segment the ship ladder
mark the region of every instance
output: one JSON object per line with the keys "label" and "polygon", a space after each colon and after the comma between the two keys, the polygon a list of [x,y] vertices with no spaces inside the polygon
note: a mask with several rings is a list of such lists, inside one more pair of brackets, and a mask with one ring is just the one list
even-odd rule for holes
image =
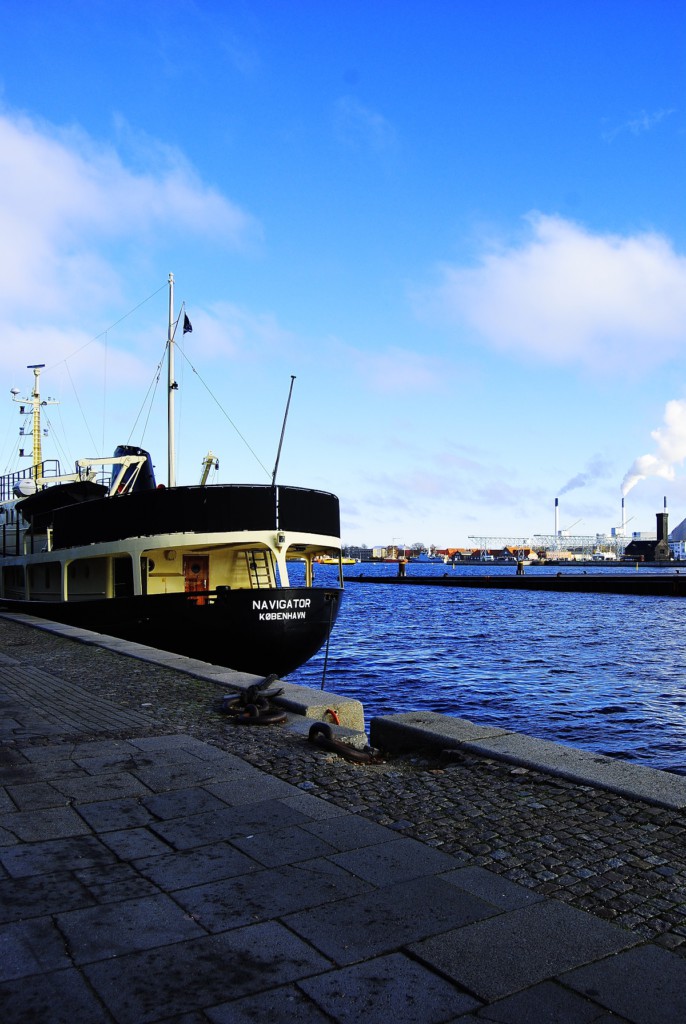
{"label": "ship ladder", "polygon": [[264,550],[253,550],[245,552],[245,554],[251,589],[269,588],[272,584],[271,567],[268,558],[268,552]]}

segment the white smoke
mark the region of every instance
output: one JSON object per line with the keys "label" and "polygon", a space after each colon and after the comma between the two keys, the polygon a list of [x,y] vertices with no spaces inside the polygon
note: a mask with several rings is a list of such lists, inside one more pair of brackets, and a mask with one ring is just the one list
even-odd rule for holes
{"label": "white smoke", "polygon": [[686,457],[686,400],[671,400],[665,405],[664,426],[650,433],[657,444],[656,453],[639,456],[634,462],[626,474],[622,483],[622,495],[626,496],[637,483],[648,477],[659,477],[670,481],[674,479],[676,466],[682,463]]}

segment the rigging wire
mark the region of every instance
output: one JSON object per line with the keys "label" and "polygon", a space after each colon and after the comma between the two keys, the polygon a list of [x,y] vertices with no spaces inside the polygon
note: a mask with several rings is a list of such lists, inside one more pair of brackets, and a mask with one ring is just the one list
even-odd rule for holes
{"label": "rigging wire", "polygon": [[192,371],[197,377],[212,399],[246,446],[270,480],[272,475],[259,458],[238,428],[197,370],[188,358],[180,345],[177,342],[177,350],[188,363]]}

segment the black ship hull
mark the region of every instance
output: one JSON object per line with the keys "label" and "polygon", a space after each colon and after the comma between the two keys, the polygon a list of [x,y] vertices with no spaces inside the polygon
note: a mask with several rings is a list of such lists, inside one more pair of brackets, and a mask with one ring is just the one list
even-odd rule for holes
{"label": "black ship hull", "polygon": [[299,588],[295,587],[129,597],[85,601],[53,602],[1,600],[0,608],[7,611],[18,611],[182,655],[243,672],[264,676],[274,673],[282,677],[292,672],[316,654],[325,643],[336,620],[343,594],[340,588]]}

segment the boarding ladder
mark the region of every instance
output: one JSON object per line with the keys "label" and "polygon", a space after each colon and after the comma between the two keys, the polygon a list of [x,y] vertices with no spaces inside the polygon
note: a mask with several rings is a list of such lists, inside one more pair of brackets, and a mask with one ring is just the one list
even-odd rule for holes
{"label": "boarding ladder", "polygon": [[272,581],[271,564],[268,551],[263,550],[250,550],[245,552],[246,563],[251,589],[257,589],[272,587]]}

